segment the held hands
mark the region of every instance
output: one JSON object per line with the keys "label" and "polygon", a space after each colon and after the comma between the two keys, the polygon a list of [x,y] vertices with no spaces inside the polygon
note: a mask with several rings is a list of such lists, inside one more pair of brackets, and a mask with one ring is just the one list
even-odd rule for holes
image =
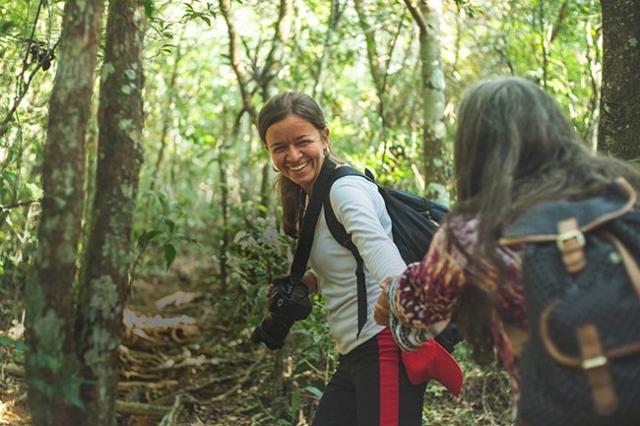
{"label": "held hands", "polygon": [[304,275],[301,281],[307,288],[310,294],[314,294],[318,292],[318,281],[316,275],[310,270],[304,274]]}
{"label": "held hands", "polygon": [[374,307],[374,319],[376,323],[382,326],[389,326],[389,305],[388,301],[387,288],[393,279],[393,277],[386,277],[380,284],[382,289],[379,296],[375,306]]}

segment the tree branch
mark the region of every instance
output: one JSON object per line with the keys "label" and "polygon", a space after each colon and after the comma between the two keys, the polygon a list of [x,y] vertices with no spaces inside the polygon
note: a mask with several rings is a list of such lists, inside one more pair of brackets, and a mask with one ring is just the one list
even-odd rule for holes
{"label": "tree branch", "polygon": [[[24,81],[24,76],[29,66],[28,59],[35,33],[40,13],[44,0],[39,1],[30,36],[27,41],[26,49],[21,71],[17,78],[17,91],[13,105],[0,125],[0,139],[5,135],[9,128],[8,126],[27,92],[36,73],[42,68],[42,64],[39,62],[36,63],[36,68],[29,76],[26,83]],[[59,41],[59,39],[50,51],[53,52],[57,46]]]}
{"label": "tree branch", "polygon": [[423,17],[420,11],[413,5],[411,0],[403,0],[406,5],[414,20],[418,26],[421,33],[426,33],[427,31],[426,25]]}
{"label": "tree branch", "polygon": [[562,4],[559,11],[558,16],[555,23],[553,24],[551,33],[549,39],[549,44],[551,44],[559,33],[563,22],[567,15],[568,9],[568,5],[569,1],[565,0]]}
{"label": "tree branch", "polygon": [[41,199],[34,199],[30,200],[24,200],[16,202],[11,204],[5,205],[0,204],[0,211],[5,211],[20,207],[42,202],[41,201]]}
{"label": "tree branch", "polygon": [[365,39],[371,74],[377,92],[380,93],[382,86],[382,81],[380,65],[378,61],[379,54],[378,56],[377,44],[373,30],[370,25],[365,14],[361,0],[354,0],[354,4],[358,15],[360,25],[364,35]]}
{"label": "tree branch", "polygon": [[323,50],[318,62],[318,66],[315,77],[312,93],[312,97],[316,99],[321,83],[321,79],[322,73],[331,44],[332,35],[337,29],[340,18],[346,7],[346,2],[341,6],[340,0],[332,0],[331,10],[323,47]]}
{"label": "tree branch", "polygon": [[251,95],[248,89],[248,83],[249,79],[244,68],[240,62],[238,51],[238,37],[235,25],[230,15],[230,0],[219,0],[219,4],[221,12],[225,20],[227,26],[229,37],[229,57],[231,66],[236,76],[238,83],[244,109],[250,113],[252,119],[255,119],[256,111],[251,99]]}
{"label": "tree branch", "polygon": [[275,25],[274,36],[272,40],[271,48],[268,54],[264,65],[260,74],[258,83],[260,84],[262,91],[262,96],[265,101],[269,98],[268,88],[270,82],[275,75],[274,69],[280,64],[285,43],[289,35],[292,4],[292,0],[280,0],[279,11],[279,15]]}

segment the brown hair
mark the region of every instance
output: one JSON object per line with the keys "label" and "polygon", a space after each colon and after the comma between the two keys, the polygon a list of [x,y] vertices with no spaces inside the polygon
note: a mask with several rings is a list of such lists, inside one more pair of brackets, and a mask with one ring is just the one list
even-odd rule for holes
{"label": "brown hair", "polygon": [[[466,215],[479,217],[478,246],[473,253],[467,253],[475,277],[490,272],[502,273],[504,267],[497,256],[497,241],[506,225],[529,208],[540,202],[559,199],[580,199],[599,192],[616,177],[623,176],[640,191],[640,172],[628,164],[610,157],[593,154],[585,147],[553,98],[531,81],[516,77],[503,77],[480,81],[467,91],[459,107],[457,132],[454,144],[454,158],[458,203],[450,215]],[[476,355],[486,354],[492,341],[490,334],[490,320],[494,296],[479,282],[461,295],[457,312],[464,332]],[[457,245],[455,238],[450,231],[451,241]]]}

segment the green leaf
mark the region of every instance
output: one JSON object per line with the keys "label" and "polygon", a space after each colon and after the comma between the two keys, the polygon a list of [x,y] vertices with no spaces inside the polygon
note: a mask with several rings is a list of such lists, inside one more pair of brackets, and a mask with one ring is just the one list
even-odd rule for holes
{"label": "green leaf", "polygon": [[15,340],[7,336],[1,335],[0,336],[0,346],[5,346],[14,348],[17,352],[22,352],[26,351],[27,348],[24,342],[17,340]]}
{"label": "green leaf", "polygon": [[144,232],[138,239],[138,246],[139,248],[143,248],[154,238],[162,233],[160,230],[155,229],[153,230],[149,230]]}
{"label": "green leaf", "polygon": [[158,192],[155,194],[158,201],[165,210],[168,209],[168,205],[167,196],[165,193],[161,192]]}
{"label": "green leaf", "polygon": [[16,26],[12,21],[6,20],[1,22],[0,23],[0,33],[5,34],[9,34],[9,30]]}
{"label": "green leaf", "polygon": [[197,16],[202,20],[210,27],[211,25],[211,21],[209,17],[201,14]]}
{"label": "green leaf", "polygon": [[155,8],[153,4],[153,0],[144,0],[143,2],[145,14],[147,18],[147,19],[151,20],[152,19],[155,12]]}
{"label": "green leaf", "polygon": [[322,391],[316,387],[314,386],[308,386],[304,389],[318,399],[322,397]]}
{"label": "green leaf", "polygon": [[74,377],[70,377],[63,383],[62,390],[64,396],[64,400],[79,408],[84,409],[85,406],[80,394],[80,386],[87,381]]}
{"label": "green leaf", "polygon": [[168,228],[170,233],[173,233],[176,227],[175,222],[168,218],[164,218],[164,222],[167,227]]}
{"label": "green leaf", "polygon": [[164,245],[164,257],[166,262],[166,266],[168,270],[169,269],[176,256],[176,251],[175,247],[171,244],[168,243]]}
{"label": "green leaf", "polygon": [[261,203],[256,206],[259,212],[263,213],[267,213],[268,211],[268,207]]}

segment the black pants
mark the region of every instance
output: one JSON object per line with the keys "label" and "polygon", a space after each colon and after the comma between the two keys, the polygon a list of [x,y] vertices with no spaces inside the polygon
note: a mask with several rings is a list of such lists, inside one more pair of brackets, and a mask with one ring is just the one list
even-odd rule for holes
{"label": "black pants", "polygon": [[425,384],[413,385],[409,382],[400,356],[400,351],[396,345],[388,329],[384,329],[381,333],[356,348],[349,353],[339,357],[337,369],[327,387],[321,401],[312,426],[421,426],[421,421]]}

